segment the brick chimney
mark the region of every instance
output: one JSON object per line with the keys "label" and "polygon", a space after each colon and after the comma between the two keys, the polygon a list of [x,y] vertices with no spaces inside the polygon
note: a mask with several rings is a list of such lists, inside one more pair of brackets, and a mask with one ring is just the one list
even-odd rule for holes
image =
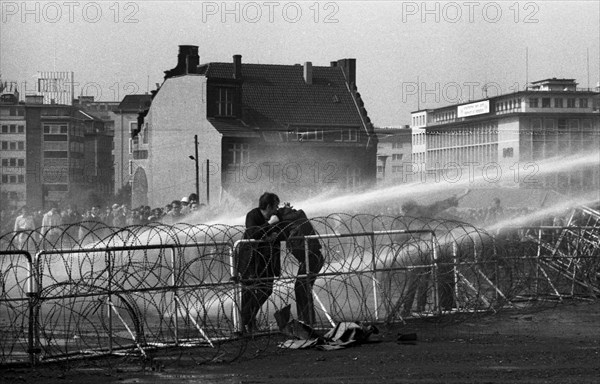
{"label": "brick chimney", "polygon": [[305,61],[303,70],[305,83],[309,85],[312,85],[313,81],[313,73],[312,62],[306,62]]}
{"label": "brick chimney", "polygon": [[242,56],[238,54],[234,55],[233,56],[233,73],[234,79],[241,79],[242,75]]}
{"label": "brick chimney", "polygon": [[188,74],[193,74],[197,73],[197,69],[199,65],[198,46],[190,45],[180,45],[179,48],[178,59],[176,67],[172,69],[165,72],[165,79],[170,77]]}
{"label": "brick chimney", "polygon": [[342,59],[337,61],[337,66],[341,67],[344,73],[346,80],[349,85],[356,84],[356,59]]}

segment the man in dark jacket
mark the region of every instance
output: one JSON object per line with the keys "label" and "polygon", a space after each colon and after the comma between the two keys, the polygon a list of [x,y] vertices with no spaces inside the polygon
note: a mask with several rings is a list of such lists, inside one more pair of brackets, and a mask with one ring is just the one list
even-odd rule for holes
{"label": "man in dark jacket", "polygon": [[287,247],[299,263],[298,273],[294,288],[296,300],[296,306],[298,319],[310,325],[314,324],[315,318],[315,314],[312,294],[314,285],[316,281],[316,274],[320,271],[324,264],[324,258],[321,252],[321,245],[319,240],[315,238],[308,239],[307,243],[308,249],[308,261],[306,256],[305,241],[301,238],[304,236],[315,235],[315,230],[303,210],[297,210],[288,205],[279,209],[278,216],[282,221],[282,226],[287,238]]}
{"label": "man in dark jacket", "polygon": [[242,288],[241,319],[244,332],[253,332],[256,328],[256,316],[262,306],[273,292],[274,279],[279,276],[281,271],[279,249],[278,229],[276,224],[280,221],[276,214],[280,203],[279,197],[273,193],[266,192],[260,197],[258,206],[247,213],[245,223],[246,228],[243,238],[257,240],[257,243],[243,243],[239,249],[238,258],[238,271],[241,278]]}

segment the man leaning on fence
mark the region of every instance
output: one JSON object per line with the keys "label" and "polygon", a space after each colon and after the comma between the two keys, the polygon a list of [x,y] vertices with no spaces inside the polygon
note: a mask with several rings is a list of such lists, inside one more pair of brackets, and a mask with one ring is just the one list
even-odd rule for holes
{"label": "man leaning on fence", "polygon": [[256,330],[256,317],[261,307],[268,299],[273,291],[274,279],[281,273],[280,256],[280,249],[276,225],[280,220],[276,215],[280,201],[279,197],[273,193],[265,192],[259,199],[258,207],[253,209],[247,213],[245,223],[246,228],[243,238],[257,240],[257,243],[242,243],[238,255],[238,270],[242,285],[241,319],[243,328],[242,332],[250,333]]}

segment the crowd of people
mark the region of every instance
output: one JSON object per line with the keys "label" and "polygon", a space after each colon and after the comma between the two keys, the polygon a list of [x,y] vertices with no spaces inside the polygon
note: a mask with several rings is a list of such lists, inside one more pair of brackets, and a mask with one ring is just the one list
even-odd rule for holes
{"label": "crowd of people", "polygon": [[160,223],[171,224],[183,222],[193,214],[201,215],[206,209],[205,205],[198,202],[197,194],[193,193],[188,196],[184,196],[181,200],[174,200],[162,207],[151,208],[150,206],[142,206],[132,209],[127,205],[115,203],[109,206],[103,207],[95,204],[84,210],[80,210],[75,204],[67,204],[59,208],[58,204],[50,203],[45,210],[39,209],[32,209],[27,206],[1,211],[0,235],[12,232],[19,232],[39,230],[41,235],[52,236],[62,227],[77,223],[96,222],[108,227],[121,228],[134,225],[146,225],[150,223]]}

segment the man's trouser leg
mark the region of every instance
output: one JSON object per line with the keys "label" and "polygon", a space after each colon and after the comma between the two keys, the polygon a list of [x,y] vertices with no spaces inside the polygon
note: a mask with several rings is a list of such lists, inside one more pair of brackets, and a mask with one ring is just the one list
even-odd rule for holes
{"label": "man's trouser leg", "polygon": [[[316,280],[316,276],[312,275],[318,273],[321,269],[324,263],[323,257],[319,250],[311,254],[309,258],[309,266],[310,276],[298,277],[295,283],[296,306],[298,319],[308,324],[312,324],[315,320],[314,303],[313,304],[312,290]],[[299,263],[298,276],[301,276],[307,274],[307,269],[304,261]]]}

